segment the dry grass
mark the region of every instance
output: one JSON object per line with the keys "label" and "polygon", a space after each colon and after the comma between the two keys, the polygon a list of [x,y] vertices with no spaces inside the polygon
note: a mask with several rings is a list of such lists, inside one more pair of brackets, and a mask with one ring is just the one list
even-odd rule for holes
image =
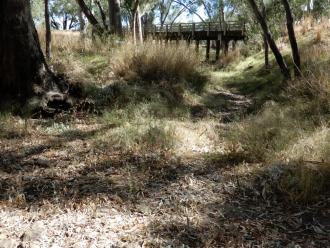
{"label": "dry grass", "polygon": [[[270,101],[266,102],[256,115],[252,115],[232,125],[227,133],[228,146],[227,150],[238,156],[242,154],[255,162],[260,162],[265,165],[274,164],[275,169],[281,171],[281,176],[273,178],[268,172],[268,166],[264,167],[260,173],[266,179],[270,195],[274,194],[293,202],[310,202],[320,200],[329,191],[330,165],[329,151],[330,147],[329,133],[330,93],[330,65],[328,52],[330,48],[330,34],[325,27],[327,23],[311,26],[307,23],[302,23],[310,28],[308,35],[302,36],[303,32],[299,33],[303,77],[290,82],[288,88],[277,97],[277,102]],[[248,78],[244,79],[249,82]]]}
{"label": "dry grass", "polygon": [[[230,164],[226,157],[219,154],[215,158],[203,159],[200,155],[190,158],[155,154],[153,151],[143,155],[135,153],[123,153],[116,151],[110,146],[95,146],[95,136],[110,132],[113,127],[101,125],[91,120],[86,119],[63,123],[52,120],[47,121],[43,120],[31,122],[29,126],[30,136],[13,139],[0,139],[0,145],[5,144],[1,157],[3,164],[0,171],[0,207],[1,228],[0,245],[11,243],[13,247],[22,246],[48,247],[56,245],[60,247],[138,247],[142,244],[146,247],[216,247],[234,244],[238,246],[249,245],[273,245],[280,241],[288,243],[293,240],[298,243],[323,245],[325,236],[313,231],[302,236],[299,232],[312,225],[322,229],[324,215],[317,212],[317,207],[303,208],[299,206],[290,208],[290,213],[287,212],[287,204],[280,202],[271,207],[266,203],[253,196],[244,194],[240,179],[235,169],[236,163]],[[290,225],[303,210],[314,217],[299,227]],[[285,234],[298,230],[297,238]],[[244,164],[239,168],[253,168]],[[202,123],[196,123],[196,128],[200,127]],[[248,233],[248,238],[241,239]]]}
{"label": "dry grass", "polygon": [[227,55],[221,56],[219,60],[217,62],[217,67],[222,68],[224,68],[231,64],[232,64],[240,60],[241,58],[241,56],[240,49],[236,49],[233,51],[229,51]]}
{"label": "dry grass", "polygon": [[[82,35],[79,31],[66,31],[52,30],[52,39],[51,46],[52,52],[56,55],[57,53],[61,53],[90,54],[100,54],[98,55],[109,53],[110,49],[114,47],[116,37],[109,37],[103,39],[99,37],[92,38],[86,35]],[[43,47],[45,43],[45,29],[39,29],[38,32],[40,41]]]}
{"label": "dry grass", "polygon": [[[209,116],[191,119],[189,104],[203,108],[204,98],[212,102],[212,111],[235,111],[241,107],[242,97],[221,91],[222,81],[235,76],[242,77],[246,88],[259,76],[270,81],[264,74],[253,74],[252,80],[241,73],[248,67],[258,68],[261,63],[257,56],[245,60],[236,72],[221,73],[211,87],[202,94],[185,96],[184,101],[188,106],[173,106],[179,101],[172,101],[174,94],[165,84],[182,83],[190,78],[188,68],[200,65],[193,59],[182,65],[184,73],[178,72],[181,66],[182,58],[167,57],[164,50],[154,44],[149,54],[148,47],[138,47],[132,56],[125,54],[126,45],[114,52],[102,51],[73,42],[78,37],[73,37],[72,41],[54,46],[54,60],[62,63],[62,71],[79,80],[88,79],[96,83],[88,90],[88,96],[101,100],[97,104],[108,104],[104,116],[79,119],[73,117],[50,120],[25,120],[5,115],[0,117],[0,204],[0,245],[9,244],[13,247],[51,247],[181,247],[247,247],[258,246],[275,247],[288,244],[304,247],[326,247],[328,243],[328,213],[329,199],[307,207],[291,204],[287,201],[316,201],[329,190],[329,128],[324,114],[315,113],[313,104],[317,101],[318,91],[314,90],[312,101],[303,93],[297,94],[299,101],[294,100],[284,103],[268,103],[258,114],[230,123],[219,123],[219,118],[210,119]],[[112,84],[108,62],[112,58],[129,71],[122,71],[123,77],[131,81]],[[321,81],[317,68],[324,63],[315,64],[321,56],[316,56],[311,61],[310,71]],[[315,45],[315,49],[328,39],[323,32],[321,41]],[[229,140],[218,133],[231,135]],[[179,51],[182,56],[192,56]],[[173,72],[173,78],[165,69]],[[316,117],[323,121],[315,121]],[[172,53],[175,48],[169,48]]]}
{"label": "dry grass", "polygon": [[200,64],[200,59],[192,49],[190,49],[183,45],[177,46],[169,45],[167,46],[159,45],[150,41],[140,45],[136,46],[130,42],[128,42],[117,50],[115,52],[111,61],[112,69],[117,76],[129,81],[140,81],[150,83],[154,83],[166,86],[166,84],[175,85],[186,83],[196,89],[201,89],[205,83],[206,79],[202,74]]}
{"label": "dry grass", "polygon": [[293,81],[290,86],[289,91],[293,95],[307,96],[316,99],[320,100],[320,102],[328,102],[330,94],[330,70],[329,72],[330,63],[328,55],[328,52],[330,48],[330,38],[329,34],[319,29],[313,33],[314,37],[312,39],[308,44],[308,48],[301,49],[301,56],[303,68],[303,79]]}

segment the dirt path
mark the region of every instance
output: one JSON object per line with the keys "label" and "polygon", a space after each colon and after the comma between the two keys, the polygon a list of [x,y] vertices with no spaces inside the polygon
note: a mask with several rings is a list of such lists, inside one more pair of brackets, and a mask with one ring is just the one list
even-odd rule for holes
{"label": "dirt path", "polygon": [[1,202],[0,217],[0,247],[239,247],[329,247],[329,208],[330,199],[326,199],[318,205],[305,207],[287,205],[281,202],[261,197],[262,189],[241,187],[245,179],[237,172],[244,169],[251,170],[256,166],[232,159],[226,154],[210,157],[175,157],[165,154],[146,154],[142,156],[134,154],[123,154],[96,146],[91,138],[96,133],[112,127],[93,124],[77,124],[75,131],[65,131],[58,135],[45,135],[40,130],[41,123],[35,123],[27,136],[11,134],[6,138],[1,138],[0,198]]}

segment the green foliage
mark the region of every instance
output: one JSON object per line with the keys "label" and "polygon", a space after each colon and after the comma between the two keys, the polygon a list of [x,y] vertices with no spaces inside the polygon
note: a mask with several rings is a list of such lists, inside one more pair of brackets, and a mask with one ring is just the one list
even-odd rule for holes
{"label": "green foliage", "polygon": [[35,23],[38,24],[42,23],[44,18],[44,1],[42,0],[31,0],[31,6],[32,16]]}
{"label": "green foliage", "polygon": [[[101,136],[96,137],[97,143],[101,142],[102,145],[106,145],[122,151],[156,152],[169,150],[173,147],[174,137],[174,130],[170,123],[166,124],[161,121],[156,119],[148,114],[147,104],[143,105],[135,106],[128,106],[127,109],[119,109],[112,112],[105,113],[104,117],[104,122],[110,124],[116,124],[116,127],[111,132],[102,134]],[[131,113],[130,108],[134,108],[135,110],[133,116]],[[119,124],[119,119],[122,122]],[[142,108],[142,110],[138,108]]]}
{"label": "green foliage", "polygon": [[[73,29],[78,23],[79,22],[77,14],[78,14],[79,8],[75,0],[58,0],[54,1],[51,1],[50,4],[49,8],[50,12],[50,16],[53,17],[52,22],[52,24],[55,29],[59,29],[60,27],[63,29]],[[56,20],[63,20],[61,24]]]}

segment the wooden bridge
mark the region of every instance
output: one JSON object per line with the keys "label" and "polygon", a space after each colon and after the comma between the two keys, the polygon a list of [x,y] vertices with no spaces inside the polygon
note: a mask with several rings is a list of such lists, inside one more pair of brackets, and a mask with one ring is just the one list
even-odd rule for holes
{"label": "wooden bridge", "polygon": [[233,40],[233,48],[238,40],[245,40],[246,34],[245,23],[236,21],[228,21],[222,24],[219,22],[208,22],[186,23],[180,23],[161,25],[149,25],[144,28],[144,34],[145,38],[149,38],[160,41],[160,42],[165,41],[165,43],[175,40],[179,43],[179,40],[186,40],[189,45],[191,41],[195,41],[197,51],[199,48],[200,41],[206,41],[206,60],[209,60],[210,54],[211,41],[215,41],[216,57],[216,61],[219,57],[220,51],[221,49],[225,55],[228,51],[229,42]]}

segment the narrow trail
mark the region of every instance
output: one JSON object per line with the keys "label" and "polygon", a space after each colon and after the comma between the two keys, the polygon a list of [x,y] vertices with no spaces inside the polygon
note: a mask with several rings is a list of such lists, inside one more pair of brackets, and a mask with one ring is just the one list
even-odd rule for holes
{"label": "narrow trail", "polygon": [[237,120],[237,119],[245,114],[251,103],[251,100],[244,96],[243,95],[235,94],[229,91],[219,91],[213,96],[219,99],[224,99],[225,103],[226,101],[225,107],[221,106],[220,107],[220,111],[221,121],[226,123],[227,122],[231,122]]}

